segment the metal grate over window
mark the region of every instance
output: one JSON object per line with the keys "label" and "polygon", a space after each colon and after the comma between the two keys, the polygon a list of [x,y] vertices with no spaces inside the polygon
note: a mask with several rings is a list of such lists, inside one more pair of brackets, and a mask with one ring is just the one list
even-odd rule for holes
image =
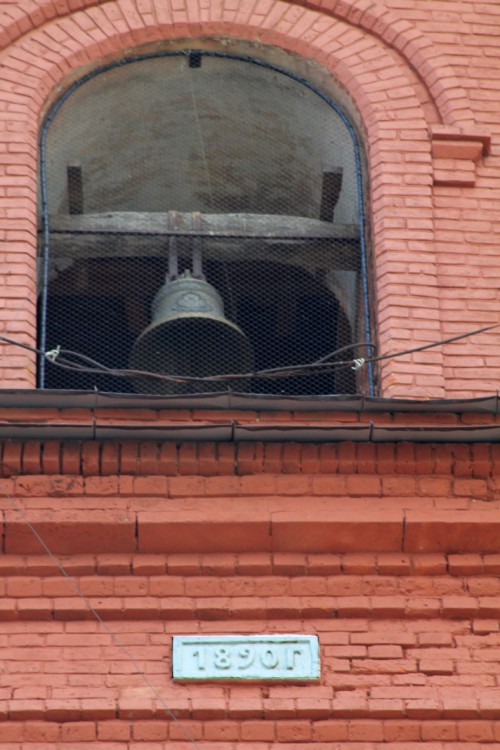
{"label": "metal grate over window", "polygon": [[91,358],[84,369],[63,369],[41,357],[38,385],[43,388],[174,394],[232,390],[248,393],[300,395],[352,393],[372,390],[371,371],[366,367],[359,376],[351,367],[334,363],[369,354],[369,318],[359,155],[353,129],[336,105],[304,80],[259,60],[211,51],[187,51],[137,57],[113,64],[78,81],[53,108],[43,128],[41,149],[39,347],[45,351],[60,346]]}

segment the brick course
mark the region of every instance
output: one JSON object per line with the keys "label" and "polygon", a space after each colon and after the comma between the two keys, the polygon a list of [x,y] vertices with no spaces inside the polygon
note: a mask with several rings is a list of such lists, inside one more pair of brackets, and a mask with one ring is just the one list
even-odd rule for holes
{"label": "brick course", "polygon": [[[19,525],[7,496],[2,500],[5,547],[0,559],[0,658],[5,666],[0,686],[0,725],[3,746],[53,742],[58,746],[115,743],[117,750],[127,743],[187,743],[182,728],[165,714],[160,696],[196,741],[241,743],[246,749],[257,743],[318,744],[336,741],[354,750],[356,743],[452,743],[454,750],[464,743],[495,744],[500,736],[497,708],[500,697],[498,658],[500,651],[500,591],[497,579],[499,553],[484,554],[484,534],[470,536],[477,546],[469,551],[368,551],[368,537],[360,531],[369,507],[376,500],[379,536],[386,539],[392,516],[383,513],[384,503],[403,509],[408,496],[381,496],[381,483],[365,485],[376,494],[347,500],[357,508],[359,552],[319,552],[317,536],[304,551],[301,535],[292,536],[288,552],[266,550],[265,537],[254,537],[255,550],[220,551],[220,534],[211,535],[205,519],[205,536],[187,535],[186,553],[172,551],[172,538],[163,534],[163,547],[154,553],[137,550],[135,532],[128,537],[128,551],[111,551],[123,539],[118,530],[132,511],[138,517],[152,507],[159,525],[165,493],[129,494],[117,509],[118,493],[95,497],[100,510],[89,508],[81,476],[24,475],[7,478],[9,493],[56,553],[62,547],[61,561],[71,581],[61,575],[54,561],[38,551],[30,552],[29,532],[25,532],[17,552],[9,552],[9,527]],[[175,685],[170,678],[170,637],[177,633],[298,632],[318,633],[322,657],[322,681],[313,685]],[[211,521],[227,503],[238,502],[241,529],[250,530],[243,522],[247,497],[256,509],[281,501],[289,514],[294,498],[282,493],[281,482],[290,476],[255,474],[272,497],[254,494],[256,486],[238,485],[238,496],[210,495]],[[112,537],[82,531],[97,512],[110,522]],[[179,521],[179,508],[187,501],[192,521],[194,495],[166,500]],[[131,652],[159,693],[156,698],[144,684],[127,654]],[[128,652],[124,653],[89,612],[92,605]],[[433,478],[415,463],[410,464],[416,487]],[[185,475],[177,478],[193,490],[203,478]],[[64,547],[68,539],[85,539],[82,552]],[[11,442],[10,451],[21,469],[21,446]],[[227,480],[233,492],[235,475],[218,476],[220,491]],[[480,485],[461,477],[473,499]],[[116,489],[126,476],[104,476]],[[56,478],[62,478],[55,495],[45,494]],[[424,506],[427,525],[432,522],[431,506]],[[360,468],[367,471],[366,453],[362,450]],[[436,544],[442,544],[449,530],[436,536]],[[498,503],[487,501],[483,505],[494,512]],[[28,495],[31,480],[40,490]],[[321,524],[329,517],[322,505]],[[479,512],[467,510],[469,522]],[[408,475],[398,474],[404,488]],[[87,599],[87,603],[77,595],[76,586]],[[348,495],[337,498],[345,507]],[[308,500],[308,515],[316,513]],[[315,475],[303,475],[309,484]],[[393,446],[395,462],[399,446]]]}

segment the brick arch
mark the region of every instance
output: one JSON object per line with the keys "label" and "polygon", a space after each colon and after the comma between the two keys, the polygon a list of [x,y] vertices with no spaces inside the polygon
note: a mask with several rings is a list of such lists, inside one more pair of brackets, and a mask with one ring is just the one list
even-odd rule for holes
{"label": "brick arch", "polygon": [[202,32],[204,36],[222,36],[274,45],[320,63],[349,91],[365,124],[368,139],[373,150],[378,148],[388,121],[393,129],[407,127],[410,118],[413,129],[427,131],[425,117],[403,66],[398,66],[376,38],[342,21],[325,17],[316,11],[302,9],[298,17],[286,2],[267,0],[260,3],[261,14],[245,18],[219,7],[200,11],[191,9],[168,15],[161,0],[153,0],[150,7],[155,13],[131,13],[131,0],[113,0],[100,4],[90,4],[88,8],[47,23],[8,48],[1,56],[4,72],[0,77],[0,90],[9,90],[15,75],[21,100],[24,92],[31,104],[41,108],[47,97],[55,90],[60,90],[66,77],[85,65],[98,65],[105,57],[114,57],[142,44],[172,39],[195,38]]}
{"label": "brick arch", "polygon": [[391,10],[370,0],[288,0],[293,4],[319,10],[326,15],[342,19],[365,30],[380,39],[388,46],[396,50],[415,72],[430,93],[444,124],[468,127],[475,125],[475,117],[470,107],[468,97],[453,69],[432,41],[414,25],[405,19],[400,18]]}
{"label": "brick arch", "polygon": [[[407,20],[400,18],[393,12],[371,0],[285,0],[294,10],[311,9],[359,28],[383,41],[384,45],[394,49],[416,74],[430,94],[443,122],[450,125],[469,127],[475,124],[475,119],[469,104],[466,92],[452,68],[430,39]],[[27,0],[23,6],[4,11],[0,16],[0,40],[5,46],[14,42],[23,35],[52,20],[69,16],[73,13],[50,0]],[[113,5],[113,0],[80,0],[79,9],[102,8]],[[150,14],[160,24],[164,11],[153,5]],[[140,13],[130,1],[129,10],[132,16]],[[228,11],[229,15],[245,17],[244,11]],[[199,20],[204,21],[203,14],[201,9]],[[434,75],[436,70],[440,72],[439,76]],[[277,15],[276,22],[280,20]]]}
{"label": "brick arch", "polygon": [[[425,116],[402,64],[398,66],[379,40],[344,21],[329,17],[311,9],[297,9],[284,2],[263,1],[259,5],[260,15],[211,7],[199,13],[190,8],[169,16],[163,0],[151,0],[150,12],[139,13],[129,0],[111,0],[101,6],[96,5],[47,23],[21,38],[3,53],[0,74],[0,96],[19,105],[24,126],[25,163],[31,175],[36,174],[37,130],[46,99],[86,66],[97,66],[105,59],[150,42],[205,36],[223,36],[277,46],[319,63],[333,74],[350,93],[361,115],[367,136],[371,183],[372,224],[376,259],[375,270],[380,303],[377,309],[380,351],[404,348],[408,340],[419,341],[423,316],[408,316],[408,299],[418,297],[418,288],[422,285],[422,307],[427,304],[431,287],[436,286],[432,242],[431,155]],[[33,235],[36,224],[32,179],[23,206],[0,199],[0,205],[12,206],[27,234]],[[387,395],[404,395],[406,384],[398,392],[397,361],[382,376]],[[23,252],[29,257],[31,265],[25,269],[26,284],[34,286],[33,240],[24,238]],[[395,266],[410,265],[412,258],[415,269],[419,262],[425,262],[425,275],[416,271],[410,281],[394,272]],[[35,316],[33,301],[24,295],[27,339],[34,334]],[[425,387],[425,372],[420,380],[426,395],[443,396],[434,368],[429,387]],[[28,371],[23,368],[20,357],[20,371],[28,388],[33,386],[33,364]],[[435,310],[429,310],[429,320],[437,324]],[[417,234],[411,221],[418,222],[422,229]],[[418,250],[420,261],[416,262],[412,254]]]}

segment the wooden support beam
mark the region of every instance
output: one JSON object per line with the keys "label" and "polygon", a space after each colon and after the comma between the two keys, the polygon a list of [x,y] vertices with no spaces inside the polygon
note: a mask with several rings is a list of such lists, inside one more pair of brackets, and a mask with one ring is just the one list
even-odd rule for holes
{"label": "wooden support beam", "polygon": [[109,212],[101,214],[86,214],[81,216],[53,215],[49,216],[49,225],[51,233],[86,234],[101,234],[146,236],[200,236],[206,238],[235,238],[280,241],[308,242],[315,239],[359,239],[359,225],[333,224],[329,222],[298,216],[251,214],[201,214],[201,224],[199,219],[193,219],[194,213],[175,212],[175,227],[169,222],[168,213],[124,212]]}
{"label": "wooden support beam", "polygon": [[329,222],[333,222],[334,214],[334,210],[339,198],[342,184],[343,171],[342,167],[332,167],[323,172],[322,183],[322,188],[320,210],[320,220]]}
{"label": "wooden support beam", "polygon": [[168,257],[169,241],[174,237],[179,259],[192,257],[193,237],[203,238],[203,255],[206,260],[217,260],[230,263],[245,260],[267,260],[319,270],[339,269],[356,270],[359,266],[359,226],[337,224],[303,217],[253,214],[201,214],[201,228],[193,222],[193,214],[176,212],[175,221],[166,213],[119,212],[103,214],[86,214],[82,216],[54,215],[49,218],[51,258],[85,258]]}
{"label": "wooden support beam", "polygon": [[67,164],[67,181],[68,203],[68,210],[70,215],[79,215],[83,214],[83,188],[82,169],[81,164],[77,163]]}

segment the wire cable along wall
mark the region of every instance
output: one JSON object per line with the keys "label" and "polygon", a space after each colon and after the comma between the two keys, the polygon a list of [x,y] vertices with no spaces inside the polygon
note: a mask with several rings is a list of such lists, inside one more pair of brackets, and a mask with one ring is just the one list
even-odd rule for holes
{"label": "wire cable along wall", "polygon": [[[51,364],[57,354],[40,357],[39,387],[167,394],[231,390],[248,393],[302,395],[374,392],[360,151],[354,129],[338,105],[302,78],[260,60],[226,53],[193,50],[132,57],[94,71],[74,84],[55,105],[44,124],[41,137],[39,347],[42,352],[73,351],[100,366],[65,370]],[[129,371],[129,378],[115,378],[116,371]],[[356,366],[344,366],[350,356]]]}

